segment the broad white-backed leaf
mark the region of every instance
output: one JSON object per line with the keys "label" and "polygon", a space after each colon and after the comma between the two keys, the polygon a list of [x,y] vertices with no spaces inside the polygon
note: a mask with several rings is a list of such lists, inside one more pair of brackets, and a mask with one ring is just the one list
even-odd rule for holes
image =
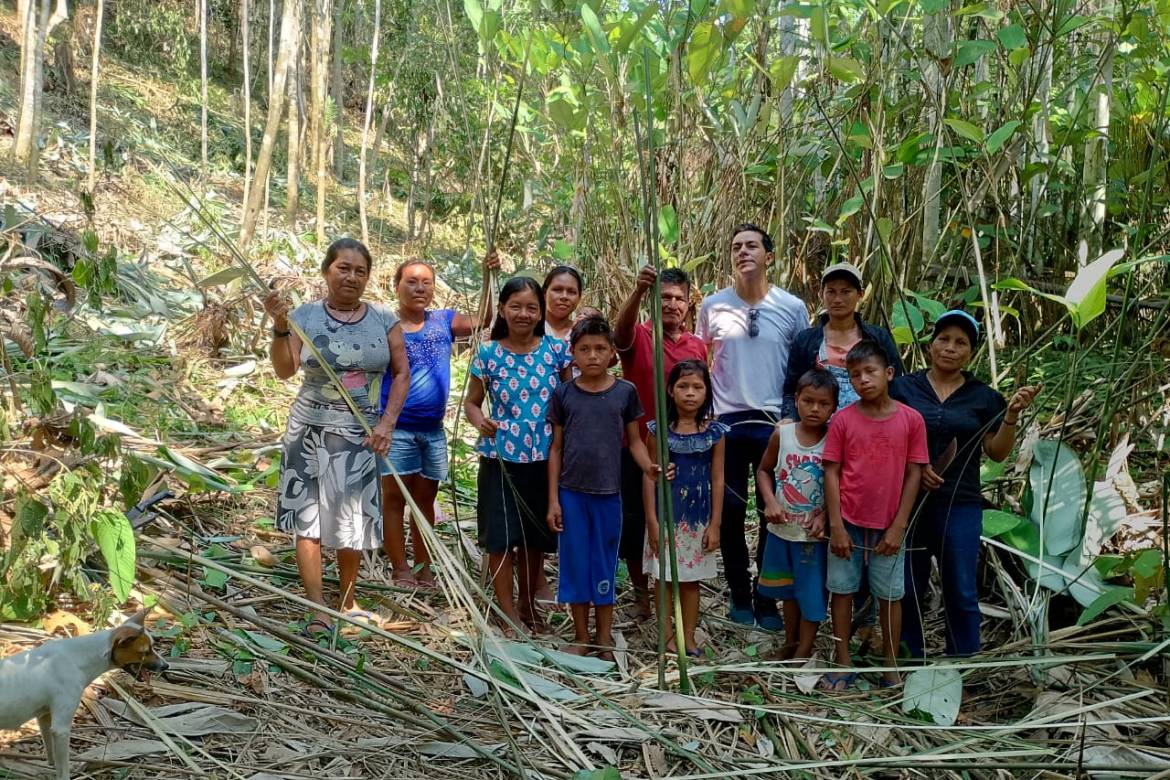
{"label": "broad white-backed leaf", "polygon": [[1124,249],[1114,249],[1105,253],[1100,257],[1080,270],[1065,294],[1074,323],[1078,328],[1082,328],[1105,311],[1106,301],[1106,288],[1110,270],[1124,255]]}
{"label": "broad white-backed leaf", "polygon": [[1076,548],[1083,536],[1082,516],[1086,495],[1083,470],[1075,452],[1059,441],[1042,440],[1035,443],[1032,463],[1029,470],[1029,482],[1033,493],[1032,520],[1039,528],[1045,552],[1050,555],[1063,555]]}
{"label": "broad white-backed leaf", "polygon": [[928,714],[936,725],[953,726],[957,719],[962,699],[962,676],[958,670],[946,667],[937,667],[918,670],[906,676],[902,706],[903,712],[909,713],[916,710]]}

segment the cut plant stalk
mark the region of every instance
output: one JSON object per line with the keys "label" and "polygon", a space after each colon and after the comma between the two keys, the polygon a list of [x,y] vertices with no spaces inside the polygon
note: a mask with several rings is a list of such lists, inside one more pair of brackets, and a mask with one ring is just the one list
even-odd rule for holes
{"label": "cut plant stalk", "polygon": [[[674,638],[678,661],[680,691],[688,694],[691,689],[687,668],[687,658],[683,626],[671,492],[666,476],[666,469],[670,461],[664,361],[660,279],[656,275],[651,294],[651,314],[653,331],[656,439],[658,462],[661,468],[656,487],[659,530],[658,558],[659,562],[658,583],[659,660],[658,669],[660,687],[665,687],[665,635],[664,586],[668,561],[673,607]],[[655,263],[658,257],[658,236],[657,181],[654,140],[654,120],[649,47],[643,47],[643,78],[645,94],[647,124],[644,143],[646,162],[638,167],[641,175],[647,263]],[[634,110],[635,134],[639,133],[638,111]],[[643,144],[639,141],[637,145],[640,159],[643,152]]]}

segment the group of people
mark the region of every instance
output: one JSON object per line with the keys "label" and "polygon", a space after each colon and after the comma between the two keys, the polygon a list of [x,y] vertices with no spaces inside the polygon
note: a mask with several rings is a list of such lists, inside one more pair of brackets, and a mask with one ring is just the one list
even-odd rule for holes
{"label": "group of people", "polygon": [[[976,573],[982,517],[979,472],[982,455],[1002,461],[1013,447],[1019,417],[1039,388],[1019,388],[1009,401],[966,371],[980,343],[980,323],[964,310],[949,311],[935,319],[928,349],[930,368],[906,375],[891,333],[857,315],[865,284],[857,266],[842,262],[822,269],[820,295],[823,311],[810,327],[806,303],[768,281],[774,244],[764,228],[743,223],[730,236],[733,284],[703,299],[690,333],[691,282],[681,269],[644,267],[612,323],[598,310],[580,306],[585,283],[577,269],[558,265],[543,281],[517,275],[501,286],[490,323],[449,309],[433,310],[435,270],[423,260],[409,260],[394,272],[398,311],[361,300],[373,266],[366,248],[350,238],[333,243],[322,264],[327,296],[293,310],[276,292],[265,301],[274,324],[270,355],[278,377],[305,372],[286,432],[277,517],[279,528],[296,536],[297,563],[309,598],[323,605],[320,547],[337,549],[342,611],[364,618],[352,597],[361,551],[383,546],[397,582],[412,587],[434,587],[427,546],[414,530],[414,566],[406,558],[403,496],[392,469],[429,520],[448,461],[444,429],[453,342],[483,326],[491,331],[473,349],[463,413],[478,433],[478,532],[505,630],[543,631],[542,603],[555,600],[544,574],[547,555],[559,556],[555,601],[570,605],[575,628],[571,652],[610,655],[618,560],[627,562],[635,618],[652,615],[649,578],[678,575],[683,636],[666,638],[698,656],[699,582],[717,577],[716,551],[722,555],[730,621],[785,633],[784,658],[808,657],[822,621],[830,616],[839,673],[826,676],[824,685],[839,690],[853,684],[849,647],[855,600],[874,597],[888,665],[882,684],[898,684],[895,659],[900,641],[917,657],[924,653],[921,617],[934,558],[942,580],[948,654],[969,655],[981,649]],[[653,329],[640,313],[657,282],[663,332],[664,376],[656,376]],[[670,497],[674,553],[661,544],[658,501]],[[745,527],[752,481],[760,529],[753,560]],[[654,417],[657,381],[666,386],[666,430],[658,430]],[[319,612],[305,627],[310,636],[331,631],[329,617]],[[484,270],[485,284],[498,258],[488,255]],[[657,462],[661,436],[670,462]]]}

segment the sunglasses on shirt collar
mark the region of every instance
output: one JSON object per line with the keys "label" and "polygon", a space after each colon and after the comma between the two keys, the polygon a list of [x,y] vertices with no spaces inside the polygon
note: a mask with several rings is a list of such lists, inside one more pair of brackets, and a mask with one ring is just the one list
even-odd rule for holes
{"label": "sunglasses on shirt collar", "polygon": [[748,311],[748,334],[750,338],[755,338],[759,335],[760,329],[759,322],[760,310],[756,308],[750,308]]}

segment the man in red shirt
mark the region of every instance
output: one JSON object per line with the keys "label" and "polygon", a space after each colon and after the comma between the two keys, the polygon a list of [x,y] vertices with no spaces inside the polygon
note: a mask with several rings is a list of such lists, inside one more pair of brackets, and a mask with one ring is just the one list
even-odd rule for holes
{"label": "man in red shirt", "polygon": [[[645,413],[639,422],[641,436],[646,436],[646,422],[655,415],[655,387],[653,329],[650,321],[638,323],[640,305],[658,275],[654,266],[646,265],[640,271],[634,289],[619,311],[614,332],[624,378],[634,384],[640,402]],[[642,493],[642,472],[627,450],[623,448],[621,493],[623,518],[620,555],[626,562],[635,593],[635,617],[641,619],[651,616],[647,577],[642,567],[645,521]],[[684,327],[690,306],[690,279],[684,270],[669,267],[660,274],[660,296],[663,326],[664,374],[659,380],[664,382],[675,364],[684,360],[707,361],[707,346]]]}

